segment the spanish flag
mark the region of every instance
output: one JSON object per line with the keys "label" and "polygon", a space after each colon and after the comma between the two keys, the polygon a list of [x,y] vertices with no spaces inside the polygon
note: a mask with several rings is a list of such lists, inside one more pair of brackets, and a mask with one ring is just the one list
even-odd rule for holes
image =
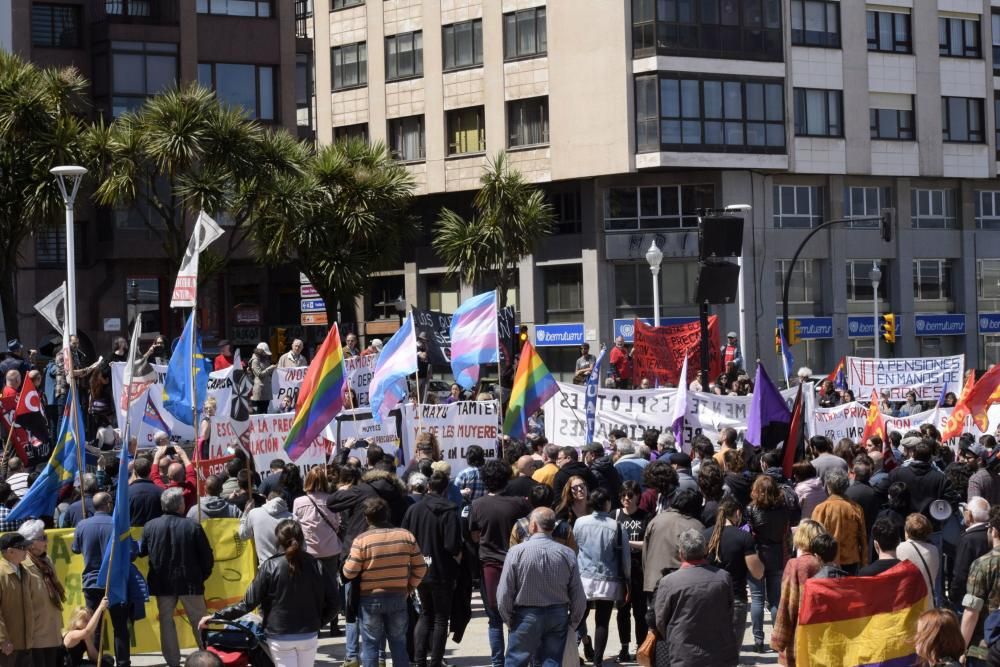
{"label": "spanish flag", "polygon": [[913,641],[918,618],[928,605],[928,591],[922,575],[913,563],[904,561],[879,575],[871,577],[847,577],[835,579],[809,579],[803,591],[795,637],[796,664],[800,667],[910,667],[917,663]]}

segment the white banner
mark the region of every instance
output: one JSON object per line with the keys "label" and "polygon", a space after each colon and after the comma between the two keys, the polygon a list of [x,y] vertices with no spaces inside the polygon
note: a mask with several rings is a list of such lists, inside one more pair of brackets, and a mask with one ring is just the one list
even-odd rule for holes
{"label": "white banner", "polygon": [[[606,442],[610,430],[623,429],[630,439],[640,443],[645,429],[671,430],[673,418],[673,402],[677,389],[623,390],[601,388],[598,392],[594,436],[595,441]],[[715,443],[721,430],[728,427],[736,429],[741,438],[746,429],[748,413],[752,396],[720,396],[713,394],[689,391],[685,421],[685,440],[689,442],[691,437],[700,433],[711,439]],[[546,437],[549,441],[560,445],[581,447],[585,444],[584,386],[560,383],[561,392],[544,405]],[[790,408],[793,404],[798,387],[780,392]],[[811,385],[807,385],[805,413],[810,410],[813,396]]]}
{"label": "white banner", "polygon": [[[353,410],[343,410],[324,432],[324,437],[334,442],[344,443],[351,438],[358,440],[364,439],[370,444],[378,444],[387,455],[396,457],[398,465],[404,465],[407,460],[405,456],[399,456],[400,440],[399,435],[401,414],[398,410],[392,410],[382,424],[375,422],[369,409],[364,408]],[[366,460],[366,447],[351,448],[350,455],[356,457],[364,464]]]}
{"label": "white banner", "polygon": [[[294,409],[298,396],[299,390],[306,374],[307,367],[297,367],[293,368],[276,368],[272,375],[272,400],[269,409],[274,412],[282,412]],[[344,359],[344,369],[349,387],[357,395],[359,408],[369,405],[368,391],[379,354],[371,354]]]}
{"label": "white banner", "polygon": [[907,392],[916,391],[918,401],[938,401],[944,388],[959,394],[964,383],[965,355],[943,357],[877,359],[857,357],[847,357],[845,361],[846,383],[857,399],[868,401],[873,391],[888,391],[890,400],[903,401]]}
{"label": "white banner", "polygon": [[[253,457],[258,471],[266,471],[273,460],[278,459],[291,462],[283,447],[285,440],[294,420],[294,412],[277,414],[251,415],[249,422],[249,427],[244,437],[247,442],[246,447]],[[210,458],[219,458],[227,455],[230,447],[234,448],[240,441],[227,416],[213,420],[210,447]],[[315,440],[296,463],[304,474],[309,468],[326,463],[327,451],[331,443],[321,437]]]}
{"label": "white banner", "polygon": [[[827,436],[835,442],[845,437],[856,441],[860,439],[865,427],[868,407],[858,401],[831,408],[818,408],[813,412],[812,425],[814,434]],[[943,407],[921,412],[908,417],[894,417],[883,414],[888,432],[895,431],[902,433],[917,429],[923,424],[932,424],[941,431],[953,409]],[[989,424],[988,433],[993,434],[1000,423],[1000,405],[994,405],[988,410]],[[977,439],[986,432],[981,431],[976,427],[971,418],[967,418],[963,430],[974,435]]]}
{"label": "white banner", "polygon": [[207,213],[201,211],[196,221],[178,273],[171,299],[171,308],[193,308],[196,304],[198,268],[198,260],[200,252],[204,251],[212,242],[223,235],[223,230]]}
{"label": "white banner", "polygon": [[465,459],[468,447],[474,444],[483,447],[487,459],[497,457],[497,438],[499,430],[499,401],[463,401],[447,404],[413,406],[408,402],[401,407],[403,418],[403,444],[407,462],[413,458],[417,436],[422,432],[434,433],[437,437],[443,459],[450,463],[453,477],[468,466]]}

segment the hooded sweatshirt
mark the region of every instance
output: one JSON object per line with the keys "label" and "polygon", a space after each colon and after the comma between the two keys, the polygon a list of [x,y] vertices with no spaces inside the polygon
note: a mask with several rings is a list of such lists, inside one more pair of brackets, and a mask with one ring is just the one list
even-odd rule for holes
{"label": "hooded sweatshirt", "polygon": [[462,548],[462,530],[459,515],[454,505],[447,499],[432,493],[427,493],[405,513],[401,526],[413,534],[419,545],[428,569],[423,581],[427,583],[445,583],[455,580],[458,565],[456,558]]}
{"label": "hooded sweatshirt", "polygon": [[259,563],[263,563],[266,559],[278,554],[278,550],[275,532],[275,528],[281,520],[294,518],[288,508],[284,498],[277,497],[267,501],[262,507],[255,507],[241,517],[239,535],[240,539],[253,539]]}
{"label": "hooded sweatshirt", "polygon": [[369,528],[361,508],[363,501],[372,497],[381,497],[390,507],[390,521],[393,526],[399,526],[409,505],[405,489],[401,481],[394,475],[388,472],[379,470],[370,470],[364,474],[361,481],[356,485],[336,491],[327,499],[327,506],[331,511],[340,513],[342,524],[340,531],[342,542],[342,561],[349,554],[354,538]]}
{"label": "hooded sweatshirt", "polygon": [[[239,508],[218,496],[207,496],[201,498],[199,502],[201,509],[201,518],[205,519],[218,518],[239,518],[242,514]],[[187,512],[187,519],[199,520],[199,513],[198,504]]]}

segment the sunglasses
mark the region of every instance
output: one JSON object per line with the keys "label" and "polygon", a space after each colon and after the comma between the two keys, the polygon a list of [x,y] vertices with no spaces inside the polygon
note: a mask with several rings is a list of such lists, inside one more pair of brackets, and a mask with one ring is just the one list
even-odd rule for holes
{"label": "sunglasses", "polygon": [[586,490],[586,485],[574,485],[570,487],[572,491]]}
{"label": "sunglasses", "polygon": [[621,499],[625,500],[632,499],[636,497],[635,494],[622,494]]}

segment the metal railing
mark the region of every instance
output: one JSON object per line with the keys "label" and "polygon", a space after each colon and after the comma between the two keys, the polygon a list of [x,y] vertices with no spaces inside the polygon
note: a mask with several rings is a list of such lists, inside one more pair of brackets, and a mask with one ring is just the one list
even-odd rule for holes
{"label": "metal railing", "polygon": [[107,21],[123,23],[141,23],[167,25],[173,25],[179,23],[179,0],[92,0],[92,4],[94,21]]}

